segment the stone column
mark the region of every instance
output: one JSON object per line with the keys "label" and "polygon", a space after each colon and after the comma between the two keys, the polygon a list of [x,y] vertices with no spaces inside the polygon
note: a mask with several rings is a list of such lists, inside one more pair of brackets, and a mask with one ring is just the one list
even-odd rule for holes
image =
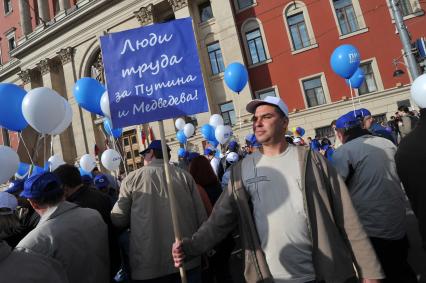
{"label": "stone column", "polygon": [[69,9],[70,5],[69,7],[69,0],[59,0],[59,3],[60,11],[67,11],[65,10]]}
{"label": "stone column", "polygon": [[49,19],[49,14],[48,1],[46,0],[37,0],[38,9],[39,15],[39,17],[42,21],[47,22],[51,19]]}
{"label": "stone column", "polygon": [[70,47],[59,50],[58,55],[62,63],[66,96],[70,104],[73,111],[72,131],[75,142],[75,146],[77,159],[87,153],[93,153],[95,141],[94,132],[94,128],[91,113],[85,110],[82,110],[77,103],[73,95],[73,88],[77,79],[74,63],[74,49]]}
{"label": "stone column", "polygon": [[30,13],[29,7],[28,0],[19,0],[20,21],[20,23],[22,30],[22,34],[25,36],[32,32],[31,22]]}
{"label": "stone column", "polygon": [[[42,59],[37,65],[40,70],[42,77],[43,86],[54,90],[57,91],[54,87],[54,80],[56,80],[57,78],[56,70],[58,68],[52,64],[56,63],[54,62],[50,59]],[[53,139],[53,153],[60,155],[65,161],[64,157],[62,145],[59,136],[54,136]],[[49,142],[48,149],[49,154],[46,158],[50,158],[50,151],[51,147]]]}

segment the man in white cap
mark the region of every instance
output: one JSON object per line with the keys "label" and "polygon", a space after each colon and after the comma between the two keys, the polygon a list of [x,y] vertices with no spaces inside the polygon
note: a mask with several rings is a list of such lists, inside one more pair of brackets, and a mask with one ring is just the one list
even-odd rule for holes
{"label": "man in white cap", "polygon": [[245,276],[247,282],[301,282],[357,282],[358,278],[370,283],[377,282],[384,276],[372,247],[353,207],[344,182],[321,155],[306,148],[290,145],[286,142],[285,135],[289,123],[287,106],[279,97],[267,97],[263,100],[254,100],[247,105],[246,110],[252,114],[253,129],[257,140],[262,146],[259,150],[232,166],[231,179],[227,188],[222,194],[209,218],[191,238],[174,244],[172,251],[176,266],[181,266],[186,256],[193,256],[207,251],[239,224],[242,246],[245,251]]}

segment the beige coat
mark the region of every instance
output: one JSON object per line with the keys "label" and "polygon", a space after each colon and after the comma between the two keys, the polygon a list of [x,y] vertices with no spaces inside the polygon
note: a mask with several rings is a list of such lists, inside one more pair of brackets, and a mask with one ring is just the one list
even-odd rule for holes
{"label": "beige coat", "polygon": [[[120,228],[126,228],[130,226],[130,261],[132,280],[143,280],[160,277],[178,272],[174,266],[171,254],[171,248],[175,238],[174,235],[168,194],[166,184],[163,160],[155,160],[150,164],[129,174],[122,182],[119,198],[112,211],[111,218],[114,225]],[[183,236],[190,237],[207,218],[205,209],[196,187],[196,183],[188,172],[171,165],[170,169],[176,200],[176,208],[178,213],[181,232]],[[200,265],[200,259],[196,258],[186,264],[186,269],[191,269]]]}
{"label": "beige coat", "polygon": [[107,227],[99,213],[93,209],[81,208],[75,204],[64,201],[60,203],[57,209],[45,221],[41,222],[17,245],[16,249],[24,252],[40,254],[54,259],[60,262],[64,268],[67,274],[69,283],[90,283],[109,282],[109,260]]}
{"label": "beige coat", "polygon": [[[317,280],[323,280],[329,283],[341,283],[358,274],[360,278],[379,279],[385,277],[369,240],[360,223],[343,180],[322,156],[303,147],[298,147],[302,175],[302,188],[304,193],[305,209],[308,216],[308,224],[313,247],[313,262]],[[261,248],[258,236],[251,212],[249,197],[242,184],[241,175],[241,161],[233,167],[228,188],[221,196],[217,202],[210,217],[192,237],[183,240],[183,248],[187,256],[193,256],[198,255],[210,249],[223,238],[238,224],[245,254],[245,277],[247,282],[273,282],[264,254]],[[355,264],[357,270],[353,269]]]}

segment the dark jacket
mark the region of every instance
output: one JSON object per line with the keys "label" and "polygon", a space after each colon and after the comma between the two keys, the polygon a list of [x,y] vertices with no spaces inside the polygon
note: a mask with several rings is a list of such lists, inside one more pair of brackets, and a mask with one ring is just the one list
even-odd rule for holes
{"label": "dark jacket", "polygon": [[[313,262],[317,280],[324,280],[328,283],[340,283],[356,275],[355,267],[360,278],[380,279],[384,277],[382,270],[369,240],[360,223],[343,180],[321,155],[303,147],[298,147],[302,178],[302,189],[304,193],[305,208],[308,216],[308,227],[311,234],[313,249]],[[183,248],[186,256],[194,256],[209,250],[238,224],[243,248],[245,252],[245,277],[247,282],[273,282],[259,239],[253,219],[249,197],[243,186],[241,178],[241,161],[232,167],[231,181],[216,204],[210,217],[190,239],[183,239]]]}
{"label": "dark jacket", "polygon": [[411,203],[414,212],[418,218],[420,230],[423,240],[423,246],[426,247],[426,210],[424,206],[426,202],[426,193],[424,181],[426,161],[426,148],[425,144],[426,138],[426,109],[420,109],[421,116],[416,128],[412,130],[409,134],[402,139],[396,153],[395,158],[398,173],[407,195]]}

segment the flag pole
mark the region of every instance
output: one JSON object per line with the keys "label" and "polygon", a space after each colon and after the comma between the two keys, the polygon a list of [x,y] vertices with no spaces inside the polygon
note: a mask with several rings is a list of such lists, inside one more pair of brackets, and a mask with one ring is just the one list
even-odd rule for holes
{"label": "flag pole", "polygon": [[[169,196],[169,200],[172,218],[173,227],[175,236],[175,240],[180,241],[182,237],[181,238],[181,233],[178,221],[176,206],[176,202],[174,192],[173,185],[171,181],[170,170],[169,158],[167,148],[165,137],[164,125],[162,120],[158,121],[160,133],[162,150],[163,154],[163,158],[165,170],[167,191]],[[186,274],[184,267],[179,268],[182,283],[187,283],[187,279]]]}

